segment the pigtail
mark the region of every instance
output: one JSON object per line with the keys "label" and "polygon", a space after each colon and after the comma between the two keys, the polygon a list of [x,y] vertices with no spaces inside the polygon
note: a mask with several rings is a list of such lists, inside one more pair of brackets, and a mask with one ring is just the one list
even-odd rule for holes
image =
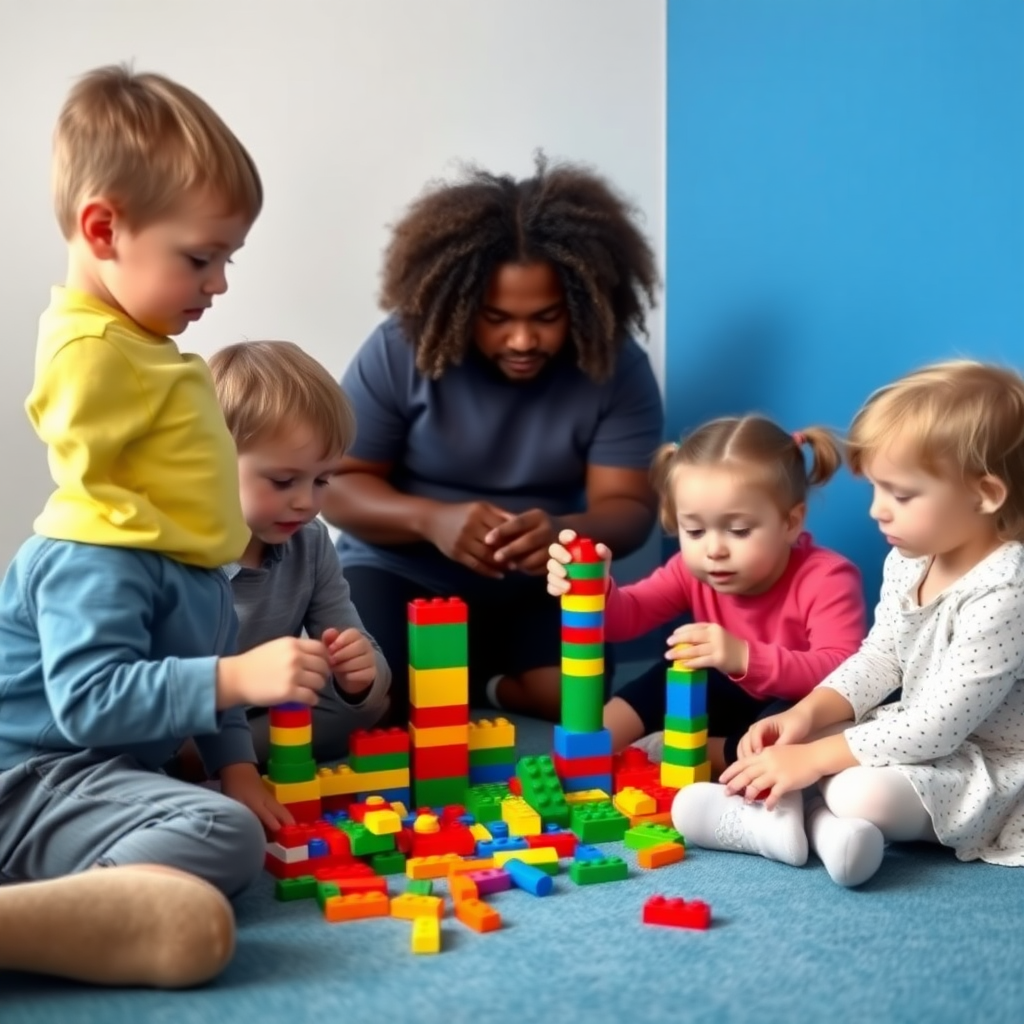
{"label": "pigtail", "polygon": [[674,468],[678,463],[679,445],[673,441],[660,446],[653,457],[650,469],[650,481],[659,499],[659,513],[661,525],[667,533],[674,534],[678,532],[678,523],[671,483]]}
{"label": "pigtail", "polygon": [[794,440],[799,446],[804,444],[810,448],[812,459],[810,468],[807,474],[807,482],[810,487],[824,485],[837,473],[843,462],[842,450],[839,440],[833,432],[824,427],[814,426],[805,429],[794,435]]}

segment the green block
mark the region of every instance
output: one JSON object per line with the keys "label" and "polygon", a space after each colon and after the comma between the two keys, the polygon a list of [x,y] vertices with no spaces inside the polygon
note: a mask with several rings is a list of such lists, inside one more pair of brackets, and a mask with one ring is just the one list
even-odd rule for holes
{"label": "green block", "polygon": [[281,783],[295,783],[311,781],[316,778],[317,766],[313,760],[309,760],[302,763],[282,763],[272,758],[268,761],[268,777],[272,782]]}
{"label": "green block", "polygon": [[602,560],[598,562],[571,562],[566,565],[567,576],[570,580],[577,579],[597,579],[602,578],[606,575],[607,569],[606,563]]}
{"label": "green block", "polygon": [[680,716],[674,716],[666,715],[664,722],[664,729],[687,733],[693,733],[705,730],[708,726],[708,720],[707,715],[702,715],[689,718]]}
{"label": "green block", "polygon": [[609,800],[572,805],[570,829],[583,844],[621,841],[629,827],[629,819],[618,811]]}
{"label": "green block", "polygon": [[577,885],[584,885],[623,880],[628,879],[628,865],[623,859],[616,856],[611,856],[598,860],[573,861],[569,868],[570,877]]}
{"label": "green block", "polygon": [[668,668],[666,675],[667,683],[673,685],[704,685],[707,681],[707,672],[703,669],[691,671],[678,670],[673,668]]}
{"label": "green block", "polygon": [[561,646],[561,656],[564,658],[591,659],[604,658],[605,652],[605,648],[604,644],[581,644],[562,641]]}
{"label": "green block", "polygon": [[469,751],[469,763],[471,767],[502,765],[512,766],[516,763],[515,747],[507,747],[503,748],[486,748]]}
{"label": "green block", "polygon": [[312,749],[312,744],[284,745],[270,743],[269,748],[268,759],[278,763],[287,764],[302,763],[313,760]]}
{"label": "green block", "polygon": [[547,862],[537,862],[530,865],[552,877],[557,876],[560,872],[560,867],[558,861],[551,861]]}
{"label": "green block", "polygon": [[604,689],[604,675],[588,677],[567,676],[563,674],[561,680],[561,725],[567,730],[574,732],[594,732],[603,728]]}
{"label": "green block", "polygon": [[364,824],[346,820],[336,822],[336,827],[349,836],[352,854],[357,857],[365,857],[377,853],[386,852],[395,850],[395,834],[375,835]]}
{"label": "green block", "polygon": [[483,823],[502,820],[501,815],[501,802],[510,795],[510,789],[506,783],[485,783],[469,787],[465,805],[468,813],[472,814],[476,821]]}
{"label": "green block", "polygon": [[275,883],[275,899],[282,901],[292,901],[317,897],[317,881],[311,874],[291,879],[277,879]]}
{"label": "green block", "polygon": [[624,837],[625,844],[629,849],[639,850],[663,843],[672,842],[678,843],[682,842],[682,835],[672,827],[651,823],[642,823],[627,830]]}
{"label": "green block", "polygon": [[375,853],[370,860],[370,865],[377,875],[384,876],[404,873],[406,865],[406,855],[396,850]]}
{"label": "green block", "polygon": [[429,896],[433,894],[433,881],[430,879],[416,879],[408,881],[405,891],[412,894]]}
{"label": "green block", "polygon": [[439,779],[419,780],[414,779],[412,783],[414,803],[416,807],[422,807],[441,808],[445,806],[458,804],[465,805],[468,787],[468,780],[466,775]]}
{"label": "green block", "polygon": [[671,747],[666,744],[663,751],[663,762],[679,766],[697,766],[707,761],[707,750],[706,745],[695,748],[681,748]]}
{"label": "green block", "polygon": [[410,754],[406,752],[367,755],[352,755],[349,760],[350,767],[357,772],[372,772],[404,768],[408,768],[410,764]]}
{"label": "green block", "polygon": [[316,899],[322,911],[328,898],[340,896],[341,894],[340,888],[337,883],[331,882],[317,882]]}
{"label": "green block", "polygon": [[570,815],[562,787],[551,758],[547,755],[522,757],[516,767],[516,774],[521,784],[522,794],[527,803],[540,815],[544,825],[554,823],[563,827],[568,826]]}
{"label": "green block", "polygon": [[425,669],[455,667],[465,667],[468,663],[468,631],[466,622],[451,624],[421,625],[410,624],[408,628],[409,636],[409,665],[417,669]]}

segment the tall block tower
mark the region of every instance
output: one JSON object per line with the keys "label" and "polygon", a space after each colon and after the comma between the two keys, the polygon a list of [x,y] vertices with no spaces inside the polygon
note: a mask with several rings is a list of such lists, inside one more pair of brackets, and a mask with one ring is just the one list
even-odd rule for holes
{"label": "tall block tower", "polygon": [[566,567],[570,588],[561,599],[561,724],[554,729],[554,765],[565,790],[571,792],[589,789],[602,789],[610,794],[612,790],[611,736],[603,726],[605,658],[604,653],[605,565],[596,552],[594,543],[589,538],[577,538],[568,547],[572,560]]}
{"label": "tall block tower", "polygon": [[297,821],[316,821],[321,815],[321,790],[312,750],[312,712],[309,706],[297,702],[272,707],[269,711],[270,743],[267,775],[263,777],[264,785],[275,798],[290,810]]}
{"label": "tall block tower", "polygon": [[413,803],[419,807],[465,803],[469,780],[469,747],[468,612],[465,603],[458,598],[411,601],[408,606],[410,710],[409,732],[411,741]]}
{"label": "tall block tower", "polygon": [[661,769],[661,785],[680,788],[698,781],[710,781],[710,765],[707,759],[707,675],[705,670],[688,670],[682,660],[673,661],[667,672],[666,710],[663,759]]}

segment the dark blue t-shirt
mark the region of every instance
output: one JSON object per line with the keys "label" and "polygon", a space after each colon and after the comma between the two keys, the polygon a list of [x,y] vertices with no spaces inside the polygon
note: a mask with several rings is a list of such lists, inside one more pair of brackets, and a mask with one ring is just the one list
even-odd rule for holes
{"label": "dark blue t-shirt", "polygon": [[[447,367],[439,380],[431,380],[416,369],[414,349],[396,317],[383,322],[360,348],[341,381],[357,415],[357,436],[349,454],[361,460],[392,463],[391,483],[401,492],[452,503],[485,500],[513,513],[536,507],[556,516],[584,510],[587,465],[645,469],[662,438],[663,413],[660,395],[647,355],[632,338],[626,340],[610,381],[596,384],[575,365],[575,351],[567,344],[535,379],[522,382],[509,380],[472,345],[460,365]],[[390,569],[426,587],[455,594],[465,593],[483,578],[442,555],[433,545],[422,543],[381,547],[344,534],[337,544],[346,567],[367,565]]]}

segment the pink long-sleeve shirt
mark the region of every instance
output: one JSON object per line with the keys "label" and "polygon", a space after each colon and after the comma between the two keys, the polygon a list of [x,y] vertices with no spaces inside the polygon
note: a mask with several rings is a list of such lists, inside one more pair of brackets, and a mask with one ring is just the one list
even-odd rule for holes
{"label": "pink long-sleeve shirt", "polygon": [[692,576],[678,553],[644,580],[620,588],[610,582],[606,600],[605,625],[607,642],[631,640],[689,611],[695,622],[715,623],[749,644],[747,674],[729,677],[755,698],[797,700],[806,695],[845,659],[858,650],[866,632],[866,615],[860,572],[850,561],[827,549],[816,546],[807,532],[798,539],[783,575],[767,592],[749,596],[721,594]]}

